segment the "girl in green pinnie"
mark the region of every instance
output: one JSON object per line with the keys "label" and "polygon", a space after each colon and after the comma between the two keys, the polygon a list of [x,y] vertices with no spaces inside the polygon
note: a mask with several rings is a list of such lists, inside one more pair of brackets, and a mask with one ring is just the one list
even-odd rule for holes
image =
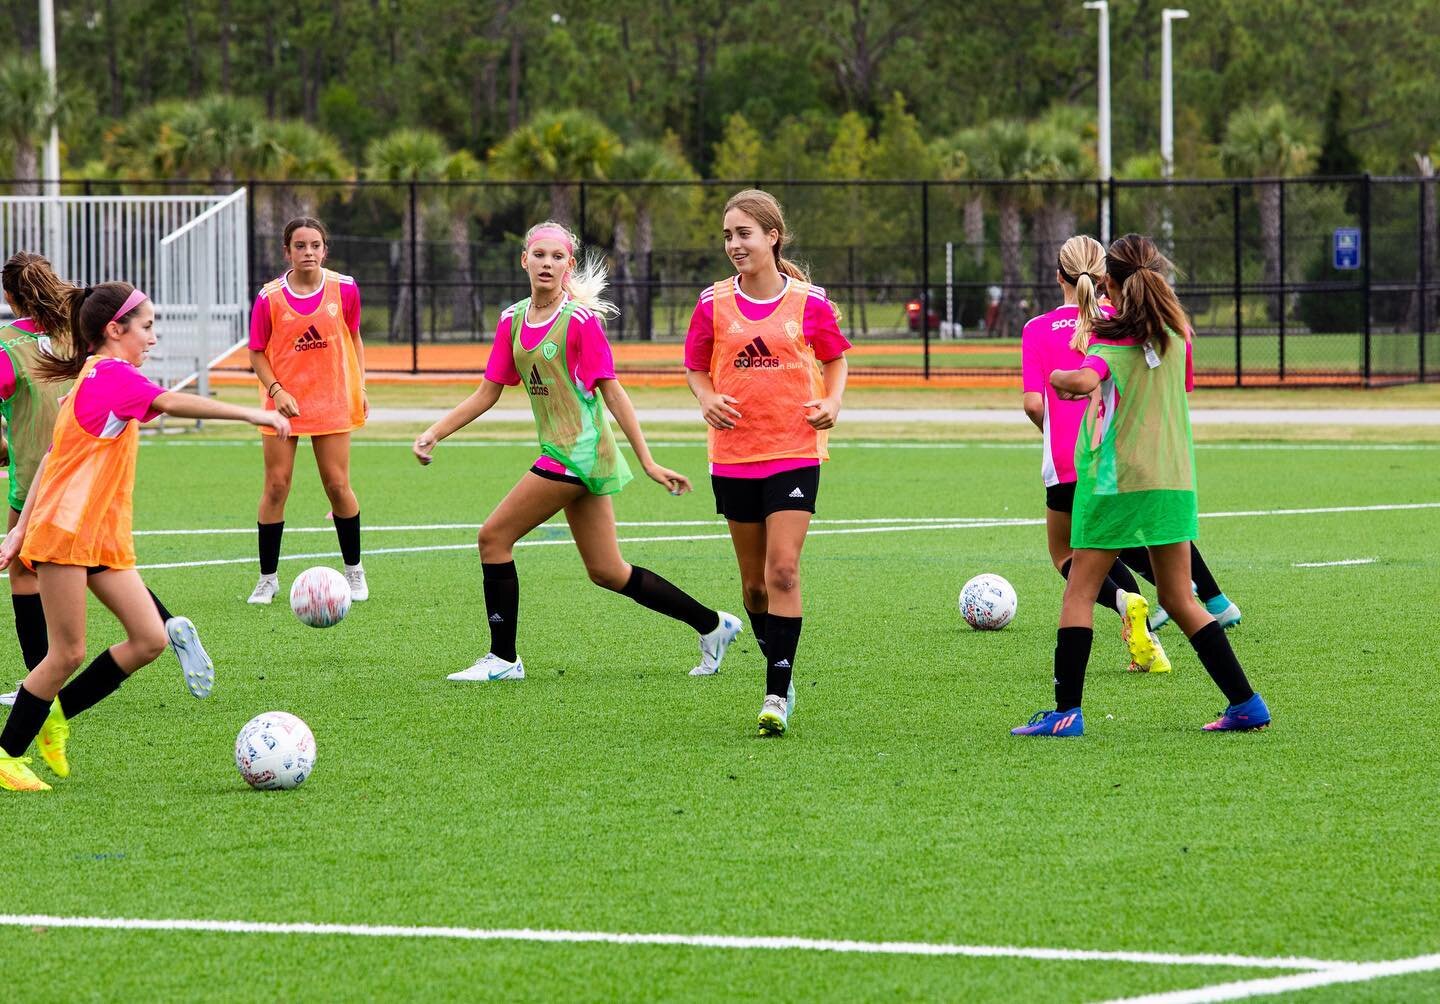
{"label": "girl in green pinnie", "polygon": [[699,636],[701,662],[691,673],[706,676],[715,673],[730,642],[742,631],[735,616],[706,607],[661,576],[624,561],[620,552],[611,497],[633,478],[609,425],[605,409],[615,418],[648,476],[676,496],[692,490],[688,478],[653,461],[631,402],[617,379],[601,318],[616,311],[603,297],[607,273],[598,259],[577,260],[578,239],[562,225],[549,221],[529,229],[520,263],[529,278],[531,296],[503,311],[481,386],[416,439],[412,449],[422,466],[430,463],[435,445],[493,408],[505,386],[524,386],[534,413],[542,455],[486,519],[478,535],[491,649],[466,670],[448,675],[450,680],[472,682],[524,679],[524,666],[516,651],[519,587],[513,555],[514,545],[532,530],[563,510],[591,581],[690,626]]}
{"label": "girl in green pinnie", "polygon": [[1191,542],[1197,537],[1198,511],[1193,444],[1186,393],[1194,386],[1189,322],[1166,277],[1173,267],[1148,238],[1130,233],[1111,244],[1105,262],[1116,314],[1086,323],[1093,325],[1086,357],[1079,369],[1053,371],[1050,380],[1061,397],[1092,399],[1075,446],[1077,480],[1072,525],[1073,566],[1066,585],[1054,659],[1055,710],[1039,712],[1011,734],[1066,737],[1083,735],[1081,698],[1092,638],[1092,614],[1102,581],[1122,549],[1139,546],[1148,548],[1160,602],[1187,636],[1207,671],[1228,701],[1219,719],[1203,726],[1206,731],[1260,730],[1270,723],[1269,709],[1250,685],[1219,623],[1191,594]]}

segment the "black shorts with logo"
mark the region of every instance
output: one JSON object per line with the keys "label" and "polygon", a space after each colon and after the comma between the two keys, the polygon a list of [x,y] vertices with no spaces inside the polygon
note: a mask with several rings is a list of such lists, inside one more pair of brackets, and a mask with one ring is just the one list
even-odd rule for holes
{"label": "black shorts with logo", "polygon": [[712,475],[712,484],[715,496],[717,513],[735,522],[760,523],[773,513],[781,511],[805,511],[813,514],[816,510],[820,466],[816,464],[762,478],[741,478]]}
{"label": "black shorts with logo", "polygon": [[1076,482],[1070,482],[1053,485],[1046,487],[1046,506],[1049,510],[1068,514],[1073,512],[1074,499],[1076,490]]}

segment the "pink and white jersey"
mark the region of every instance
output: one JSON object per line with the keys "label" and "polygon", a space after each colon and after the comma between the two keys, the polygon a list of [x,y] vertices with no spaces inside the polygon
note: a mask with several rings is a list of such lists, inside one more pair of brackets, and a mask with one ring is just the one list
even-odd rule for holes
{"label": "pink and white jersey", "polygon": [[[1044,394],[1042,477],[1045,486],[1074,482],[1077,477],[1074,464],[1075,446],[1088,402],[1062,400],[1049,382],[1052,371],[1078,369],[1086,357],[1083,353],[1070,348],[1079,314],[1077,305],[1063,305],[1028,321],[1022,332],[1022,389],[1024,393]],[[1114,315],[1114,308],[1102,304],[1101,311],[1108,316]]]}
{"label": "pink and white jersey", "polygon": [[[822,364],[843,356],[852,345],[840,331],[835,306],[829,300],[823,287],[812,285],[809,290],[802,319],[802,336]],[[684,352],[685,369],[700,372],[710,372],[714,341],[714,323],[713,286],[708,286],[701,293],[687,331]],[[711,473],[718,476],[757,479],[801,468],[820,465],[820,461],[812,457],[736,464],[711,464]],[[742,316],[751,321],[763,320],[777,309],[790,283],[786,276],[785,284],[774,298],[760,300],[749,296],[735,283],[735,302]]]}
{"label": "pink and white jersey", "polygon": [[97,438],[110,439],[120,435],[129,421],[148,422],[162,413],[153,407],[154,400],[167,390],[152,382],[128,361],[116,358],[106,358],[98,362],[87,377],[70,392],[75,395],[75,417],[84,430]]}
{"label": "pink and white jersey", "polygon": [[[262,294],[258,295],[253,306],[248,347],[252,350],[262,352],[267,348],[272,330],[271,315],[267,298]],[[353,277],[339,274],[342,312],[348,329],[353,333],[358,333],[361,319],[361,302],[358,287]],[[291,272],[287,272],[281,279],[281,290],[290,309],[298,315],[311,314],[320,308],[324,294],[324,283],[314,292],[305,296],[298,295],[289,287],[288,278]]]}
{"label": "pink and white jersey", "polygon": [[[1193,332],[1191,338],[1185,341],[1185,389],[1187,393],[1194,392],[1193,343]],[[1081,366],[1092,370],[1104,381],[1109,379],[1110,371],[1108,364],[1102,357],[1087,354],[1082,361]],[[1121,345],[1133,344],[1128,342],[1096,339],[1100,344]]]}
{"label": "pink and white jersey", "polygon": [[[593,393],[600,380],[616,378],[612,353],[600,317],[588,308],[577,305],[570,316],[566,333],[566,360],[573,380],[588,393]],[[518,303],[503,311],[497,327],[494,341],[485,371],[485,378],[493,382],[509,386],[519,385],[523,381],[514,363],[514,319]],[[530,350],[539,344],[550,328],[550,320],[539,326],[532,325],[521,317],[520,341],[523,348]],[[534,464],[541,469],[558,474],[571,474],[562,464],[542,454]],[[568,293],[556,312],[569,300]]]}

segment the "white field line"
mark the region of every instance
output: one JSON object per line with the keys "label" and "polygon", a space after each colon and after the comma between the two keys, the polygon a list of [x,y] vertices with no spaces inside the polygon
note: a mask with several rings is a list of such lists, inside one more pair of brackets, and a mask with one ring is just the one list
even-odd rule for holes
{"label": "white field line", "polygon": [[39,915],[0,915],[0,926],[58,928],[206,932],[237,934],[290,934],[490,941],[666,946],[744,950],[804,950],[848,954],[950,956],[1089,962],[1111,962],[1171,966],[1204,966],[1304,970],[1321,974],[1349,971],[1359,964],[1310,958],[1254,957],[1229,954],[1186,954],[915,942],[885,942],[779,937],[551,930],[345,924],[288,923],[219,920],[70,917]]}
{"label": "white field line", "polygon": [[[843,535],[941,530],[964,530],[1043,525],[1044,519],[1024,518],[958,518],[954,521],[900,525],[853,526],[845,528],[811,530],[807,536]],[[1424,509],[1440,509],[1440,502],[1361,506],[1237,511],[1200,514],[1204,518],[1262,517]],[[687,542],[730,539],[727,531],[707,534],[687,534],[620,537],[618,543]],[[255,560],[253,555],[240,558],[197,560],[137,565],[142,570],[246,564]],[[474,549],[475,545],[469,542],[455,544],[366,549],[366,555],[417,553]],[[282,555],[282,560],[327,560],[336,556],[335,552],[313,552],[309,553]],[[569,538],[546,540],[521,540],[516,547],[563,545],[573,543]],[[693,525],[692,521],[683,521],[679,525]],[[673,524],[657,523],[647,525],[664,526]]]}
{"label": "white field line", "polygon": [[1285,976],[1233,982],[1188,990],[1174,991],[1123,999],[1126,1004],[1207,1004],[1289,993],[1332,985],[1367,982],[1387,977],[1440,970],[1440,953],[1390,961],[1349,964],[1321,971],[1314,971]]}
{"label": "white field line", "polygon": [[1376,563],[1379,559],[1372,557],[1316,562],[1305,562],[1293,563],[1292,567],[1301,568],[1312,568],[1346,566],[1365,565]]}

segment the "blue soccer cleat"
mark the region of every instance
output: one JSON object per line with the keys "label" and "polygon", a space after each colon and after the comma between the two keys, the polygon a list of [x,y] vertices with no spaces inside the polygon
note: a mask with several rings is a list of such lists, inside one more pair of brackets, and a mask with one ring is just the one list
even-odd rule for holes
{"label": "blue soccer cleat", "polygon": [[1022,736],[1081,737],[1084,731],[1083,715],[1079,707],[1063,712],[1057,710],[1036,712],[1027,724],[1010,730],[1012,735]]}
{"label": "blue soccer cleat", "polygon": [[1241,622],[1242,616],[1240,609],[1222,593],[1203,604],[1207,611],[1214,617],[1221,628],[1227,630]]}
{"label": "blue soccer cleat", "polygon": [[1203,726],[1204,731],[1248,731],[1264,729],[1271,724],[1271,716],[1265,703],[1257,692],[1243,703],[1236,705],[1229,705],[1222,713],[1220,718]]}

